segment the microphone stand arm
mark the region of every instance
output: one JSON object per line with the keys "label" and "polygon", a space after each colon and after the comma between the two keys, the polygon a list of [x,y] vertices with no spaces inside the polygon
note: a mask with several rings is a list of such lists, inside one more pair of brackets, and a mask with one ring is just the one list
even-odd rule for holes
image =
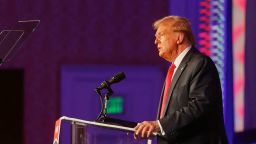
{"label": "microphone stand arm", "polygon": [[107,116],[107,107],[108,101],[110,97],[113,93],[113,91],[110,86],[110,84],[106,81],[102,82],[105,83],[107,91],[107,92],[104,97],[104,101],[103,98],[103,97],[101,93],[101,89],[97,88],[95,89],[97,90],[95,90],[98,95],[100,96],[101,106],[101,111],[96,120],[97,121],[104,122]]}

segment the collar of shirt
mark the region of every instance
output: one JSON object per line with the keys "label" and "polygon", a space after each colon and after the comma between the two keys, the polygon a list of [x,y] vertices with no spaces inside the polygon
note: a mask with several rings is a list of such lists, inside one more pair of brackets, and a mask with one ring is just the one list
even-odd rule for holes
{"label": "collar of shirt", "polygon": [[176,67],[174,71],[174,74],[172,75],[174,75],[181,62],[187,53],[191,48],[191,46],[188,47],[182,51],[182,54],[181,52],[175,60],[174,63]]}

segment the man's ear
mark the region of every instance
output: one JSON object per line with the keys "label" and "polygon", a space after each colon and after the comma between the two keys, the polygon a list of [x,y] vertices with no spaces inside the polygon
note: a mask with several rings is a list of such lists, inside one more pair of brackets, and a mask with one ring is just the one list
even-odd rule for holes
{"label": "man's ear", "polygon": [[179,31],[177,38],[177,44],[182,44],[184,41],[185,36],[184,33],[180,32]]}

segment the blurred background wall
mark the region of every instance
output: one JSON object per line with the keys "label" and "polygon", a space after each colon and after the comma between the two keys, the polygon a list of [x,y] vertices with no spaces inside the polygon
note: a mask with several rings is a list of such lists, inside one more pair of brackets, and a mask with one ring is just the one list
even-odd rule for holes
{"label": "blurred background wall", "polygon": [[[193,30],[196,36],[197,46],[200,50],[211,56],[214,45],[221,45],[221,52],[215,62],[219,67],[219,71],[223,81],[226,128],[231,141],[236,137],[244,143],[247,139],[243,132],[247,132],[251,135],[255,134],[254,128],[256,128],[255,99],[255,69],[253,64],[255,61],[254,37],[255,25],[254,10],[255,2],[248,0],[227,0],[223,1],[195,0],[167,0],[161,1],[157,0],[139,1],[134,0],[126,1],[115,0],[107,1],[99,0],[95,1],[91,0],[64,0],[60,1],[56,0],[39,0],[35,1],[29,0],[10,0],[6,1],[0,1],[0,30],[11,28],[18,20],[38,19],[42,21],[37,29],[22,46],[15,58],[1,67],[1,71],[15,71],[15,76],[21,76],[21,78],[17,78],[17,83],[22,83],[22,85],[17,85],[17,91],[22,86],[22,90],[17,95],[18,104],[10,103],[14,100],[9,99],[9,106],[13,111],[4,107],[2,109],[10,112],[18,117],[12,118],[15,122],[19,123],[17,127],[23,133],[17,133],[17,137],[23,140],[15,141],[26,144],[41,144],[52,143],[53,137],[54,123],[61,115],[61,78],[62,66],[69,65],[79,66],[98,65],[99,67],[109,65],[117,67],[123,66],[138,67],[153,67],[159,70],[162,78],[165,76],[167,65],[165,61],[158,57],[157,51],[154,45],[154,32],[152,29],[152,23],[156,20],[164,16],[172,14],[179,15],[189,18],[192,22]],[[238,58],[232,52],[232,47],[235,47],[232,37],[232,14],[235,10],[244,12],[244,27],[239,27],[238,31],[246,31],[246,44],[242,44],[243,50],[238,52],[239,60],[243,62],[241,67],[245,74],[238,73],[245,78],[236,79],[237,77],[233,70],[238,70],[232,66],[238,66],[235,62]],[[219,28],[224,32],[218,31],[218,39],[212,39],[203,34],[212,35],[211,29],[216,23],[211,15],[216,9],[220,11],[216,26],[220,26],[219,18],[224,26]],[[236,108],[235,100],[240,100],[240,107]],[[236,131],[235,126],[239,127],[239,122],[242,129]],[[4,91],[3,95],[15,95]],[[152,119],[155,112],[147,115]],[[237,93],[242,95],[235,97],[237,90],[241,90]],[[151,99],[146,99],[144,103],[149,103]],[[238,4],[237,10],[232,4]],[[244,87],[244,91],[235,86]],[[6,118],[4,112],[0,118]],[[156,107],[158,100],[152,104]],[[237,85],[233,86],[237,80],[239,80]],[[112,76],[111,74],[104,79],[107,79]],[[243,120],[236,123],[236,119]],[[224,40],[219,42],[219,38]],[[17,105],[17,107],[12,107],[12,105]],[[23,116],[18,116],[20,112]],[[233,137],[234,131],[237,132]],[[253,139],[252,135],[249,139]]]}

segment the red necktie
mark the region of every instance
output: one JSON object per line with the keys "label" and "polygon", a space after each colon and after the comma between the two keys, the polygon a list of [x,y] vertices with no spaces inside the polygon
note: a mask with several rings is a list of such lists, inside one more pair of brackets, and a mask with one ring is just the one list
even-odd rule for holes
{"label": "red necktie", "polygon": [[161,110],[160,117],[161,119],[164,115],[164,109],[166,105],[168,94],[171,84],[172,78],[174,71],[174,70],[176,66],[175,67],[174,62],[170,67],[167,74],[165,82],[165,86],[164,93],[162,101]]}

